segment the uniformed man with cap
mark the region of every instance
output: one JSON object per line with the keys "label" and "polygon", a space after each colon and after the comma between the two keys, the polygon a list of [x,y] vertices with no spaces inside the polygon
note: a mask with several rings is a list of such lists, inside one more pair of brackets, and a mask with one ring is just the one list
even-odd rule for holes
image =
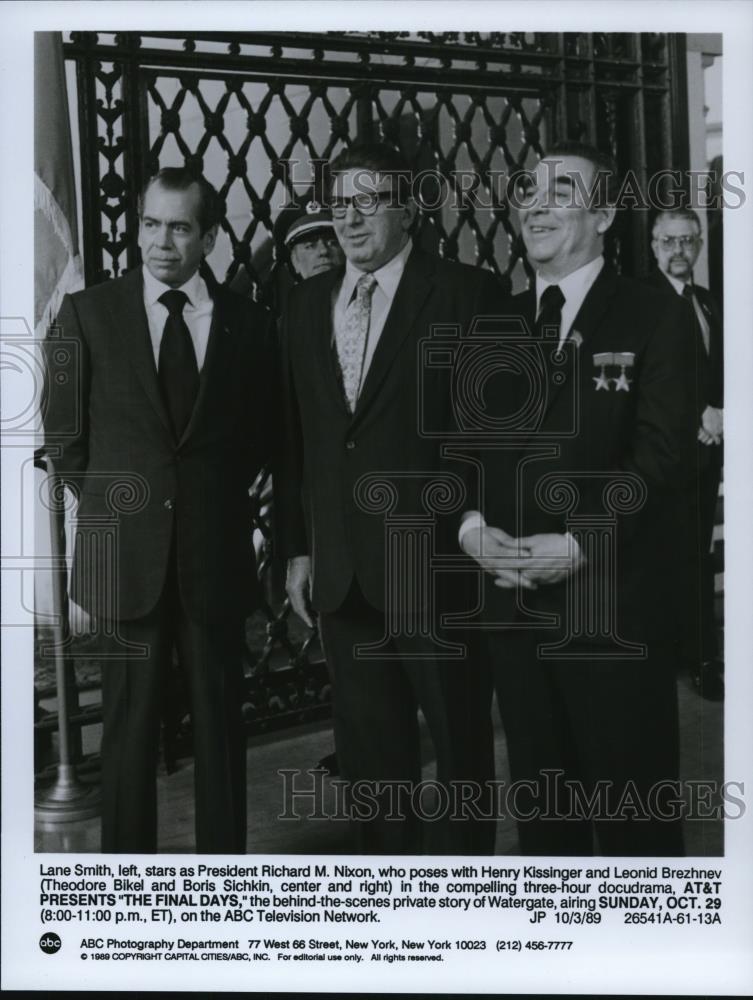
{"label": "uniformed man with cap", "polygon": [[284,209],[278,218],[276,225],[278,241],[284,245],[286,261],[293,278],[298,282],[341,265],[344,261],[344,256],[335,234],[331,214],[323,205],[313,199],[303,204]]}
{"label": "uniformed man with cap", "polygon": [[[296,283],[344,264],[344,255],[336,236],[330,210],[313,198],[302,204],[298,204],[283,209],[274,225],[278,246],[281,242],[285,250],[285,259],[290,273]],[[317,765],[332,774],[338,773],[338,765],[335,752],[324,756]]]}

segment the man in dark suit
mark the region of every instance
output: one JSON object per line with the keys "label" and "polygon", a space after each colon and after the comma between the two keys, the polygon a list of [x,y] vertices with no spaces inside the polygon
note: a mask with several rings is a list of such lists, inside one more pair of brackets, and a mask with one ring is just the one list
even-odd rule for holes
{"label": "man in dark suit", "polygon": [[[332,163],[333,187],[331,205],[336,233],[346,256],[346,268],[308,279],[293,291],[283,326],[287,404],[287,443],[275,483],[280,551],[288,564],[288,591],[294,610],[310,625],[318,613],[321,638],[333,678],[335,738],[341,776],[351,782],[370,782],[383,791],[387,782],[402,783],[393,809],[381,798],[369,817],[354,814],[358,850],[375,853],[418,853],[427,846],[409,796],[422,777],[417,709],[422,709],[433,739],[440,782],[466,774],[466,733],[475,731],[490,758],[489,683],[485,695],[470,696],[483,682],[483,670],[455,661],[438,661],[433,638],[418,624],[425,610],[410,594],[395,608],[395,603],[427,568],[428,551],[413,565],[390,565],[385,516],[367,510],[395,491],[394,512],[410,518],[429,514],[421,494],[440,466],[438,438],[419,433],[419,398],[423,376],[419,364],[419,344],[437,324],[454,324],[466,331],[477,314],[501,312],[502,297],[492,277],[484,271],[428,256],[412,244],[410,233],[417,206],[405,192],[409,179],[405,162],[392,148],[376,144],[353,147]],[[471,833],[469,823],[434,824],[432,850],[469,852],[493,846],[493,823]],[[431,383],[424,394],[434,427],[449,421],[449,387]],[[365,477],[378,473],[388,484],[364,490]],[[433,627],[438,619],[434,605],[427,612]],[[482,847],[471,842],[476,834],[488,842]],[[356,647],[372,645],[370,654]]]}
{"label": "man in dark suit", "polygon": [[526,391],[509,410],[523,415],[497,447],[484,451],[485,489],[479,511],[466,511],[460,527],[461,546],[486,572],[487,637],[516,794],[508,799],[524,854],[587,855],[594,852],[594,831],[603,855],[670,855],[682,852],[681,826],[667,804],[678,776],[678,729],[673,643],[677,630],[671,597],[678,585],[678,540],[674,521],[692,480],[694,385],[692,345],[683,303],[616,274],[604,259],[604,237],[614,219],[614,165],[591,147],[570,142],[552,150],[517,194],[522,236],[536,275],[532,289],[514,298],[514,311],[535,335],[517,343],[517,369],[526,375]]}
{"label": "man in dark suit", "polygon": [[[245,749],[241,719],[243,624],[257,597],[248,490],[271,450],[273,358],[268,315],[257,306],[201,278],[198,267],[214,245],[220,214],[219,196],[205,179],[182,168],[165,168],[149,181],[140,203],[139,245],[144,265],[123,276],[65,298],[58,319],[59,335],[48,338],[49,398],[45,421],[48,448],[61,478],[79,494],[77,538],[72,571],[72,598],[88,612],[101,631],[116,638],[102,665],[102,847],[105,852],[153,853],[157,844],[156,782],[161,690],[175,646],[189,691],[194,744],[197,851],[204,853],[236,853],[246,850]],[[114,519],[116,533],[111,559],[97,567],[95,555],[106,546],[102,524]],[[60,338],[73,345],[77,367],[61,372]]]}
{"label": "man in dark suit", "polygon": [[655,286],[683,296],[692,308],[704,406],[698,430],[698,450],[699,476],[697,502],[689,532],[689,545],[699,550],[699,567],[689,567],[689,576],[698,581],[694,612],[686,629],[684,656],[688,660],[693,683],[701,695],[711,701],[723,698],[724,688],[714,608],[714,562],[712,552],[713,528],[723,460],[723,326],[721,314],[709,291],[693,281],[693,270],[703,243],[699,218],[692,209],[683,208],[659,213],[654,221],[651,246],[658,266],[647,280]]}

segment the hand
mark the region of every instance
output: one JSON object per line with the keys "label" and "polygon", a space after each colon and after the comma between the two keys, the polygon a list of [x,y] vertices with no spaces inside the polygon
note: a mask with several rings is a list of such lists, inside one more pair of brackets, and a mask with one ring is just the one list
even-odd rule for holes
{"label": "hand", "polygon": [[559,583],[577,571],[585,561],[577,542],[570,534],[545,533],[519,538],[518,542],[530,552],[528,567],[523,570],[520,576],[533,585],[538,584],[549,585]]}
{"label": "hand", "polygon": [[705,445],[717,445],[721,444],[723,429],[723,409],[711,406],[707,406],[702,415],[702,421],[698,433],[698,440]]}
{"label": "hand", "polygon": [[465,532],[462,537],[461,546],[464,552],[475,560],[484,571],[495,577],[495,586],[505,589],[521,586],[527,589],[535,589],[536,584],[522,577],[521,568],[526,567],[530,560],[530,551],[522,547],[519,540],[509,535],[501,529],[487,526],[479,526]]}
{"label": "hand", "polygon": [[96,619],[91,616],[81,607],[70,599],[68,605],[68,624],[71,635],[78,637],[84,637],[92,635],[97,631],[97,624]]}
{"label": "hand", "polygon": [[311,580],[311,560],[309,556],[298,556],[290,559],[287,564],[286,585],[286,591],[294,611],[311,629],[315,626],[314,616],[310,602]]}

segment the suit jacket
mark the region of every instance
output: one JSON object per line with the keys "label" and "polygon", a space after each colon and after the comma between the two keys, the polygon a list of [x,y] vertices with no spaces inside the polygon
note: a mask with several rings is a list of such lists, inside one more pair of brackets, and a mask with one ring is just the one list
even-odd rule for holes
{"label": "suit jacket", "polygon": [[355,578],[372,606],[385,607],[385,514],[364,512],[354,500],[355,486],[363,475],[380,472],[398,487],[397,513],[426,514],[421,490],[439,467],[440,439],[420,433],[420,419],[435,429],[445,426],[450,417],[449,373],[421,369],[419,340],[429,337],[435,324],[456,325],[466,332],[476,315],[501,313],[504,301],[499,283],[483,270],[435,258],[416,248],[411,251],[353,415],[348,409],[335,371],[331,319],[333,295],[343,277],[342,268],[308,280],[293,289],[283,324],[283,369],[286,421],[284,456],[275,476],[278,548],[284,559],[308,553],[313,559],[312,603],[319,611],[332,612],[342,604]]}
{"label": "suit jacket", "polygon": [[[719,408],[723,407],[723,377],[724,373],[723,344],[723,320],[721,312],[710,292],[704,287],[694,284],[693,290],[709,327],[709,350],[707,354],[701,343],[699,350],[701,382],[706,404]],[[646,280],[655,287],[677,295],[676,290],[662,271],[656,267]]]}
{"label": "suit jacket", "polygon": [[[518,536],[571,531],[582,541],[571,515],[582,515],[597,528],[600,514],[614,517],[616,524],[616,561],[612,580],[609,566],[593,581],[601,593],[610,592],[616,600],[618,633],[627,640],[640,641],[669,634],[678,624],[677,593],[683,570],[685,536],[676,530],[677,518],[697,476],[695,440],[701,406],[696,393],[696,361],[687,303],[617,274],[605,265],[589,291],[571,329],[566,364],[553,367],[549,350],[544,351],[544,384],[536,390],[533,425],[521,435],[519,447],[509,452],[487,453],[483,510],[487,523]],[[537,612],[565,612],[566,586],[564,582],[520,593],[522,605]],[[513,310],[533,329],[536,296],[532,290],[512,298]],[[635,486],[617,486],[621,473],[636,474],[646,492],[638,484],[635,503],[624,503]],[[616,390],[621,368],[618,355],[627,355],[628,390]],[[603,362],[609,389],[597,388]],[[558,481],[571,484],[575,492],[557,486]],[[580,572],[596,572],[591,565]]]}
{"label": "suit jacket", "polygon": [[[77,538],[72,571],[72,598],[93,615],[129,619],[143,617],[154,607],[163,590],[171,552],[175,553],[181,599],[190,617],[205,624],[243,615],[253,608],[258,589],[253,554],[248,489],[271,454],[274,422],[272,390],[274,379],[270,318],[260,307],[217,286],[210,286],[214,311],[196,406],[182,439],[176,443],[160,390],[144,305],[142,272],[139,267],[122,277],[66,297],[47,345],[48,395],[45,417],[47,448],[61,477],[80,494]],[[117,517],[117,543],[112,574],[92,573],[89,560],[114,512]]]}

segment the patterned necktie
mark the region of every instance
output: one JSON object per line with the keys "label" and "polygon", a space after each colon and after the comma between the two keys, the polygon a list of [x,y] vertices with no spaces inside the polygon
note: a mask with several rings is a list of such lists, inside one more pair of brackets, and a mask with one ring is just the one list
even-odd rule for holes
{"label": "patterned necktie", "polygon": [[541,338],[544,330],[556,329],[559,334],[562,318],[561,313],[565,298],[558,285],[550,285],[544,289],[540,301],[540,311],[535,326],[535,334]]}
{"label": "patterned necktie", "polygon": [[693,313],[694,327],[701,337],[706,353],[709,354],[710,348],[709,332],[700,321],[695,297],[692,285],[688,283],[683,286],[682,296],[688,300]]}
{"label": "patterned necktie", "polygon": [[189,421],[198,394],[199,376],[197,361],[190,333],[183,317],[183,309],[189,298],[183,291],[171,290],[162,294],[158,300],[169,310],[160,343],[158,373],[159,381],[177,440],[181,437]]}
{"label": "patterned necktie", "polygon": [[342,376],[343,389],[350,411],[354,413],[362,378],[362,372],[371,314],[371,303],[373,292],[377,284],[376,278],[371,274],[365,273],[359,279],[356,286],[356,295],[347,307],[342,324],[336,332],[336,346],[338,362]]}

